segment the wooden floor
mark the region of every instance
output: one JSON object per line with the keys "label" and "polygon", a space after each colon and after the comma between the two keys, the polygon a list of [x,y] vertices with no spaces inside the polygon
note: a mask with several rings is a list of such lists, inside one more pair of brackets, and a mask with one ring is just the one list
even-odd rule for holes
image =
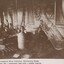
{"label": "wooden floor", "polygon": [[39,34],[40,35],[36,35],[34,36],[32,41],[30,40],[32,42],[30,42],[25,45],[27,45],[28,53],[29,51],[32,56],[32,58],[64,58],[64,50],[55,50],[51,43],[48,39],[46,35],[44,34],[43,36]]}
{"label": "wooden floor", "polygon": [[24,36],[26,37],[25,44],[25,49],[21,51],[19,50],[17,50],[13,53],[12,54],[8,53],[6,54],[9,55],[2,58],[13,59],[13,55],[17,53],[20,55],[19,58],[22,58],[23,55],[27,54],[31,57],[28,58],[32,58],[35,59],[36,57],[36,59],[40,58],[44,59],[45,58],[49,59],[47,58],[53,58],[51,59],[55,58],[53,59],[60,58],[64,58],[64,50],[55,50],[51,43],[48,39],[46,35],[44,34],[45,35],[39,34],[37,34],[33,35],[32,33],[28,33]]}

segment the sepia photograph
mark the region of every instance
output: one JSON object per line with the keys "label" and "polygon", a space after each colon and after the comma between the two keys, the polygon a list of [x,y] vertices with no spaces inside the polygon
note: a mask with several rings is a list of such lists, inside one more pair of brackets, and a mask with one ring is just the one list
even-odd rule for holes
{"label": "sepia photograph", "polygon": [[64,0],[0,0],[0,59],[64,59]]}

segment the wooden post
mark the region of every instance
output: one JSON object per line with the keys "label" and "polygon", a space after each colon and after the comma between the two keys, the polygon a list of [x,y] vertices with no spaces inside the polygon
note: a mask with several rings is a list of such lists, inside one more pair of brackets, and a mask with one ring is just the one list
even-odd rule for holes
{"label": "wooden post", "polygon": [[56,0],[56,25],[63,25],[64,24],[62,20],[62,0]]}
{"label": "wooden post", "polygon": [[17,6],[17,0],[16,1],[16,16],[17,28],[18,26],[18,19],[17,8],[18,4]]}
{"label": "wooden post", "polygon": [[55,0],[54,5],[54,26],[56,23],[56,0]]}

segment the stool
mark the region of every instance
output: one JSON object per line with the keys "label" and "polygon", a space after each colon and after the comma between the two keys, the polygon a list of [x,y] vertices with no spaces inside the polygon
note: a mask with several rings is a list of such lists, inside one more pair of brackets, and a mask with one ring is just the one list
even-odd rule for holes
{"label": "stool", "polygon": [[3,39],[0,39],[0,44],[3,44]]}
{"label": "stool", "polygon": [[4,57],[4,55],[5,45],[0,45],[0,52],[2,52],[2,57]]}

